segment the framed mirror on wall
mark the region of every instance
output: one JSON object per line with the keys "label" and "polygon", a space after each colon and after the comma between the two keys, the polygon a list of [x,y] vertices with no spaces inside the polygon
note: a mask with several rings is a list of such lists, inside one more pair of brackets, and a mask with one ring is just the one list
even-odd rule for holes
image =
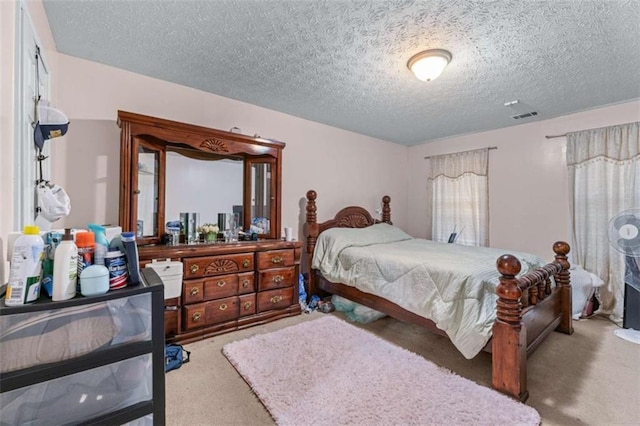
{"label": "framed mirror on wall", "polygon": [[118,111],[118,123],[121,129],[121,164],[120,223],[124,230],[135,231],[140,244],[160,243],[168,227],[181,222],[183,213],[193,213],[200,225],[210,223],[220,225],[220,220],[230,220],[241,230],[256,234],[263,239],[280,239],[281,217],[280,199],[281,189],[281,160],[284,143],[142,115]]}

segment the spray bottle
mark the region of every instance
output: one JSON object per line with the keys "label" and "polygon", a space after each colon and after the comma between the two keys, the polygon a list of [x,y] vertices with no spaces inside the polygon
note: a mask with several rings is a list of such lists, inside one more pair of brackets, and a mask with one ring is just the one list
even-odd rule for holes
{"label": "spray bottle", "polygon": [[96,224],[88,224],[88,228],[95,234],[95,236],[94,264],[99,265],[106,265],[104,260],[105,256],[108,251],[109,243],[106,237],[105,229],[103,226]]}

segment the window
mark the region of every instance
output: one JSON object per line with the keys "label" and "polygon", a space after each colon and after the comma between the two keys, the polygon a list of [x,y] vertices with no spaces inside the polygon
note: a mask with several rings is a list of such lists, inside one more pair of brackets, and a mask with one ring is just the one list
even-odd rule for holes
{"label": "window", "polygon": [[456,242],[464,245],[481,246],[489,246],[488,221],[488,148],[484,149],[430,157],[430,171],[428,183],[429,199],[431,203],[431,223],[432,239],[436,241],[447,242],[454,232]]}
{"label": "window", "polygon": [[571,254],[573,261],[601,278],[605,283],[600,292],[602,304],[599,312],[609,314],[612,321],[622,322],[624,290],[624,255],[613,248],[608,242],[608,226],[611,219],[623,211],[640,207],[640,122],[627,124],[567,134],[567,163],[569,174],[572,238]]}

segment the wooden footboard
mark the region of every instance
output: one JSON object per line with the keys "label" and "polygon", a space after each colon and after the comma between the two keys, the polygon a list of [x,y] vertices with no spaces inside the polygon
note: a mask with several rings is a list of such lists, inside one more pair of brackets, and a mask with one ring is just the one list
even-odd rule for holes
{"label": "wooden footboard", "polygon": [[[553,262],[517,278],[521,268],[519,260],[511,255],[503,255],[497,261],[497,269],[501,275],[498,287],[497,318],[493,327],[493,337],[485,349],[492,353],[492,385],[496,389],[524,402],[528,397],[527,382],[527,358],[553,330],[569,334],[573,333],[571,311],[571,294],[569,264],[566,256],[569,252],[569,245],[564,242],[556,242],[553,247],[555,258]],[[389,196],[382,197],[382,221],[374,220],[366,210],[360,207],[352,206],[340,210],[333,219],[321,223],[317,223],[316,191],[307,191],[306,221],[304,229],[306,240],[306,250],[310,266],[318,235],[324,230],[335,227],[363,228],[379,222],[391,223]],[[337,294],[406,322],[419,325],[439,334],[444,334],[431,320],[418,316],[387,300],[358,290],[350,286],[325,280],[315,271],[310,271],[308,295]],[[554,277],[555,287],[550,281]]]}
{"label": "wooden footboard", "polygon": [[[571,291],[569,275],[569,263],[566,256],[569,251],[569,245],[564,242],[556,242],[553,247],[556,261],[516,278],[522,267],[518,259],[511,255],[503,255],[497,261],[497,268],[501,275],[499,284],[496,291],[498,296],[496,320],[494,324],[491,344],[492,356],[492,385],[495,389],[524,401],[528,398],[526,359],[538,346],[551,331],[556,330],[569,334],[573,333],[571,311]],[[552,289],[550,277],[555,277],[556,286]]]}

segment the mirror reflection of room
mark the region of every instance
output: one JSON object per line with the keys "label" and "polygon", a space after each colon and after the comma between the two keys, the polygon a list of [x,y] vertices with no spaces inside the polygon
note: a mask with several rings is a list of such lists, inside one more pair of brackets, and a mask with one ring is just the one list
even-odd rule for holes
{"label": "mirror reflection of room", "polygon": [[218,214],[223,213],[231,214],[238,208],[242,209],[243,199],[243,163],[241,159],[235,159],[227,158],[212,160],[189,158],[175,152],[167,152],[166,159],[166,186],[165,221],[170,222],[180,221],[180,212],[188,212],[199,213],[200,224],[218,224]]}

